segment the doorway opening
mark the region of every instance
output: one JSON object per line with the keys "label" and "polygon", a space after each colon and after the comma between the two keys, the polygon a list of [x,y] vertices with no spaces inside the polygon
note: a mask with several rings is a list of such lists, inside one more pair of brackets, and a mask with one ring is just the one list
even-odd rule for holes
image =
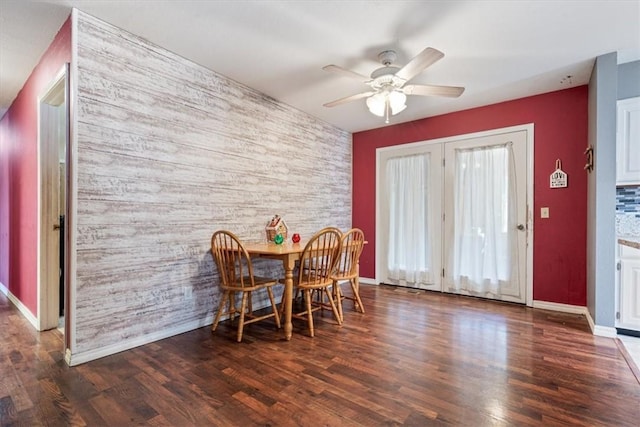
{"label": "doorway opening", "polygon": [[38,180],[39,230],[38,271],[38,330],[45,330],[57,328],[64,334],[65,297],[66,287],[65,261],[68,241],[65,220],[67,216],[67,157],[69,142],[69,99],[68,68],[66,64],[39,97],[38,104],[38,148],[39,176]]}

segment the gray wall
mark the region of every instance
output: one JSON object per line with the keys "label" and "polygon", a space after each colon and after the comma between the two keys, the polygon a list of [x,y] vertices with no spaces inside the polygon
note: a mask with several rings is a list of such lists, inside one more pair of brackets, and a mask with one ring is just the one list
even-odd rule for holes
{"label": "gray wall", "polygon": [[594,67],[589,85],[589,129],[588,134],[589,144],[593,146],[595,155],[594,170],[588,176],[587,227],[587,306],[596,326],[609,327],[613,328],[615,323],[615,246],[616,160],[616,120],[617,68],[617,53],[610,53],[597,58]]}
{"label": "gray wall", "polygon": [[[209,250],[211,234],[217,229],[230,229],[244,239],[263,239],[265,222],[275,213],[284,217],[292,231],[307,237],[320,228],[331,224],[345,229],[351,225],[351,135],[115,27],[76,10],[75,37],[77,76],[75,155],[77,160],[76,275],[72,283],[73,295],[71,345],[72,359],[84,361],[211,323],[213,308],[219,298],[218,281]],[[259,259],[260,273],[282,275],[281,263]],[[184,296],[184,288],[193,293],[192,299]]]}
{"label": "gray wall", "polygon": [[640,96],[640,61],[636,61],[627,63],[618,65],[618,94],[617,99],[620,100]]}

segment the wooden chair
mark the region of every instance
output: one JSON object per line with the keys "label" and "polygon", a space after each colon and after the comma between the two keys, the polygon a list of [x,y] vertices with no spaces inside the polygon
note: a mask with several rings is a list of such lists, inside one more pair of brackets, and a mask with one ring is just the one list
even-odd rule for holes
{"label": "wooden chair", "polygon": [[302,319],[307,321],[310,336],[314,337],[313,313],[322,309],[323,301],[313,301],[312,294],[316,290],[326,297],[338,324],[342,325],[342,321],[330,289],[333,284],[331,276],[340,252],[340,231],[334,228],[327,228],[319,231],[309,240],[300,256],[300,267],[297,275],[294,279],[294,289],[302,291],[304,298],[304,311],[292,313],[292,318]]}
{"label": "wooden chair", "polygon": [[[359,293],[359,285],[358,278],[359,270],[358,265],[360,256],[364,246],[364,233],[359,228],[354,228],[344,233],[341,238],[341,253],[332,276],[334,296],[341,320],[344,322],[342,302],[345,298],[354,302],[354,308],[361,313],[365,312]],[[340,284],[348,281],[349,285],[350,283],[352,296],[346,296],[342,291]]]}
{"label": "wooden chair", "polygon": [[[323,228],[317,232],[315,233],[318,234],[323,233],[326,231],[332,230],[335,231],[340,234],[340,237],[342,235],[342,231],[338,228],[333,226],[329,226]],[[295,290],[295,294],[294,301],[295,301],[299,300],[301,291],[299,288]],[[322,299],[322,295],[320,291],[316,290],[315,292],[312,292],[312,294],[320,294],[319,296],[320,300]],[[299,268],[301,264],[299,259],[297,262],[296,260],[296,267]],[[305,268],[307,267],[302,267]]]}
{"label": "wooden chair", "polygon": [[[221,230],[214,233],[211,240],[211,251],[218,269],[221,288],[224,292],[221,298],[216,316],[211,331],[215,331],[222,315],[228,315],[232,322],[237,314],[239,318],[237,341],[241,342],[245,325],[269,318],[274,317],[277,327],[281,327],[280,318],[273,295],[272,287],[278,283],[277,279],[273,279],[254,276],[252,263],[250,256],[237,236],[228,231]],[[252,292],[265,288],[271,303],[272,312],[257,316],[253,314],[252,297]],[[241,306],[239,310],[236,306],[236,293],[241,293]],[[228,302],[228,310],[224,311],[225,306]]]}

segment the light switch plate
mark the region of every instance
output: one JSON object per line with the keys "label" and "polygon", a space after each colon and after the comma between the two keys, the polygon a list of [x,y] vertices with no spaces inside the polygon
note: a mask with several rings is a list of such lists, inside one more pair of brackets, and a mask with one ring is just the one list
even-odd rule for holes
{"label": "light switch plate", "polygon": [[542,207],[541,210],[541,218],[549,218],[549,207]]}

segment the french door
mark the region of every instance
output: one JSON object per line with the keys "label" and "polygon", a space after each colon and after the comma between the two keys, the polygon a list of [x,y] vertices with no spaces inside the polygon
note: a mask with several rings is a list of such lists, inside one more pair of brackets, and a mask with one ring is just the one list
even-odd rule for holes
{"label": "french door", "polygon": [[383,187],[379,193],[379,218],[382,222],[383,233],[377,233],[376,242],[384,247],[384,261],[376,263],[382,270],[383,282],[402,286],[433,290],[441,290],[442,240],[442,144],[430,144],[428,145],[412,145],[381,153],[379,167],[379,184]]}
{"label": "french door", "polygon": [[527,208],[529,195],[530,169],[527,159],[531,152],[532,125],[381,149],[378,154],[377,281],[396,285],[525,303],[530,282],[527,271],[531,256],[527,249],[527,240],[529,231]]}

